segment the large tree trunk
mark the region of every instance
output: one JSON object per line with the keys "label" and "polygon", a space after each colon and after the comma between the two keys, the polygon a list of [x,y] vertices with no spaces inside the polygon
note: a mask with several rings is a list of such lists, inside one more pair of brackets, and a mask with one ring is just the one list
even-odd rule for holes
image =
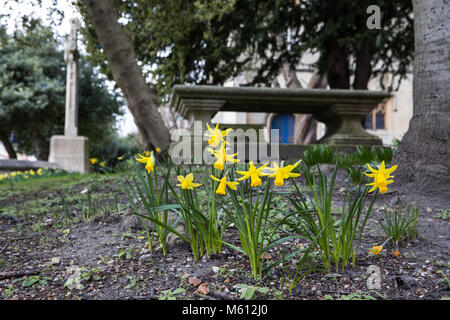
{"label": "large tree trunk", "polygon": [[114,78],[117,84],[121,89],[138,128],[141,136],[148,149],[158,147],[164,152],[168,150],[170,146],[170,136],[157,109],[157,101],[155,92],[147,84],[138,65],[133,48],[129,39],[122,29],[119,23],[114,9],[109,0],[82,0],[87,10],[88,16],[97,34],[100,43],[105,53]]}
{"label": "large tree trunk", "polygon": [[7,152],[10,159],[17,159],[17,155],[11,143],[8,138],[8,135],[2,131],[0,129],[0,140],[3,144]]}
{"label": "large tree trunk", "polygon": [[[295,144],[309,144],[314,143],[317,139],[316,130],[317,132],[317,121],[309,114],[295,114],[295,118],[294,141]],[[295,70],[292,66],[288,64],[284,64],[282,67],[282,74],[286,84],[286,88],[302,88],[301,84],[297,77]],[[315,73],[308,84],[308,89],[319,88],[326,88],[327,83],[326,80],[326,76]]]}
{"label": "large tree trunk", "polygon": [[33,143],[33,153],[39,161],[40,160],[47,161],[49,157],[49,151],[50,141],[43,136],[40,132],[35,132],[33,135],[32,139]]}
{"label": "large tree trunk", "polygon": [[[313,143],[317,141],[317,120],[315,120],[311,114],[304,114],[297,118],[297,114],[295,125],[295,134],[294,143],[301,144],[309,144]],[[327,86],[327,80],[325,75],[315,72],[311,78],[307,86],[308,89],[325,89]]]}
{"label": "large tree trunk", "polygon": [[413,89],[413,98],[414,102],[413,115],[408,131],[405,135],[394,158],[394,162],[398,163],[399,167],[395,173],[395,184],[405,193],[436,195],[448,200],[450,196],[450,116],[450,93],[449,89],[450,77],[450,45],[448,29],[450,7],[446,1],[438,0],[413,0],[415,49]]}
{"label": "large tree trunk", "polygon": [[327,79],[331,89],[350,89],[350,77],[348,61],[348,52],[344,47],[339,44],[338,40],[335,36],[331,36],[327,44]]}

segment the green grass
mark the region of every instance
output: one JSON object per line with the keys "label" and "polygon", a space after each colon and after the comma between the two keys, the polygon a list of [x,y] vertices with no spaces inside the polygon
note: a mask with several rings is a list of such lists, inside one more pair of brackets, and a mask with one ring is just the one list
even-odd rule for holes
{"label": "green grass", "polygon": [[120,195],[122,192],[120,188],[120,176],[124,173],[97,174],[99,173],[82,174],[75,173],[57,176],[41,177],[32,179],[17,181],[11,190],[9,184],[0,184],[0,213],[3,214],[24,218],[26,222],[33,221],[38,217],[54,218],[58,221],[63,221],[71,220],[70,213],[74,211],[83,215],[83,218],[89,218],[93,217],[99,213],[111,212],[117,212],[121,206],[120,199]]}

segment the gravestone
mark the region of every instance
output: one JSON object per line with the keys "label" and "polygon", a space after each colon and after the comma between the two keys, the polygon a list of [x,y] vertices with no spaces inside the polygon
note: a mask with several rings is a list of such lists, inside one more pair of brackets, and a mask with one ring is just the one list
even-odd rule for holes
{"label": "gravestone", "polygon": [[65,54],[65,60],[67,65],[66,88],[65,115],[65,126],[64,135],[56,135],[51,137],[50,146],[50,152],[49,161],[57,163],[64,169],[69,171],[76,172],[86,173],[90,171],[89,158],[89,142],[88,137],[78,136],[78,62],[79,54],[77,48],[77,33],[80,27],[78,19],[75,18],[71,20],[71,28],[66,47]]}

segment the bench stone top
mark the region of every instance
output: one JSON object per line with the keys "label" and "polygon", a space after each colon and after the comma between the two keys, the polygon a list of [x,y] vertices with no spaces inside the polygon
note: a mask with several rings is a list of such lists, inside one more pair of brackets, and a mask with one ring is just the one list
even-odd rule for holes
{"label": "bench stone top", "polygon": [[291,113],[314,113],[322,111],[325,108],[334,105],[369,105],[374,106],[392,96],[390,93],[381,91],[355,90],[331,89],[295,89],[279,88],[257,87],[229,87],[206,85],[174,85],[170,105],[176,109],[183,117],[190,111],[196,110],[225,111],[262,112]]}
{"label": "bench stone top", "polygon": [[21,171],[33,169],[46,168],[52,168],[61,169],[60,165],[59,164],[43,161],[33,161],[23,160],[11,159],[7,159],[5,160],[0,160],[0,172],[15,171]]}

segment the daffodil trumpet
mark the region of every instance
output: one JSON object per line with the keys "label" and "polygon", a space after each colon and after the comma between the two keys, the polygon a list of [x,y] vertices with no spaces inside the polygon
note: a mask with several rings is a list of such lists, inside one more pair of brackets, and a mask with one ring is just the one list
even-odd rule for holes
{"label": "daffodil trumpet", "polygon": [[217,170],[223,170],[224,168],[224,164],[226,163],[231,164],[238,163],[240,159],[235,159],[235,158],[238,154],[239,153],[232,154],[228,154],[226,150],[226,146],[223,142],[220,148],[216,149],[207,148],[207,152],[208,150],[216,159],[216,160],[213,165]]}
{"label": "daffodil trumpet", "polygon": [[388,169],[385,168],[385,164],[383,160],[382,162],[379,169],[377,170],[373,169],[370,165],[367,165],[371,173],[367,174],[368,173],[363,173],[367,176],[374,179],[374,181],[366,185],[371,186],[373,187],[367,192],[372,192],[378,188],[378,189],[382,194],[388,191],[387,185],[393,183],[393,180],[388,180],[394,176],[389,175],[397,169],[397,165],[395,165]]}
{"label": "daffodil trumpet", "polygon": [[211,138],[208,140],[208,144],[214,148],[215,148],[221,143],[225,144],[229,144],[229,143],[225,141],[224,137],[230,132],[233,130],[230,128],[223,131],[219,129],[219,123],[217,123],[215,128],[214,130],[210,127],[208,123],[206,123],[208,132],[204,133]]}

